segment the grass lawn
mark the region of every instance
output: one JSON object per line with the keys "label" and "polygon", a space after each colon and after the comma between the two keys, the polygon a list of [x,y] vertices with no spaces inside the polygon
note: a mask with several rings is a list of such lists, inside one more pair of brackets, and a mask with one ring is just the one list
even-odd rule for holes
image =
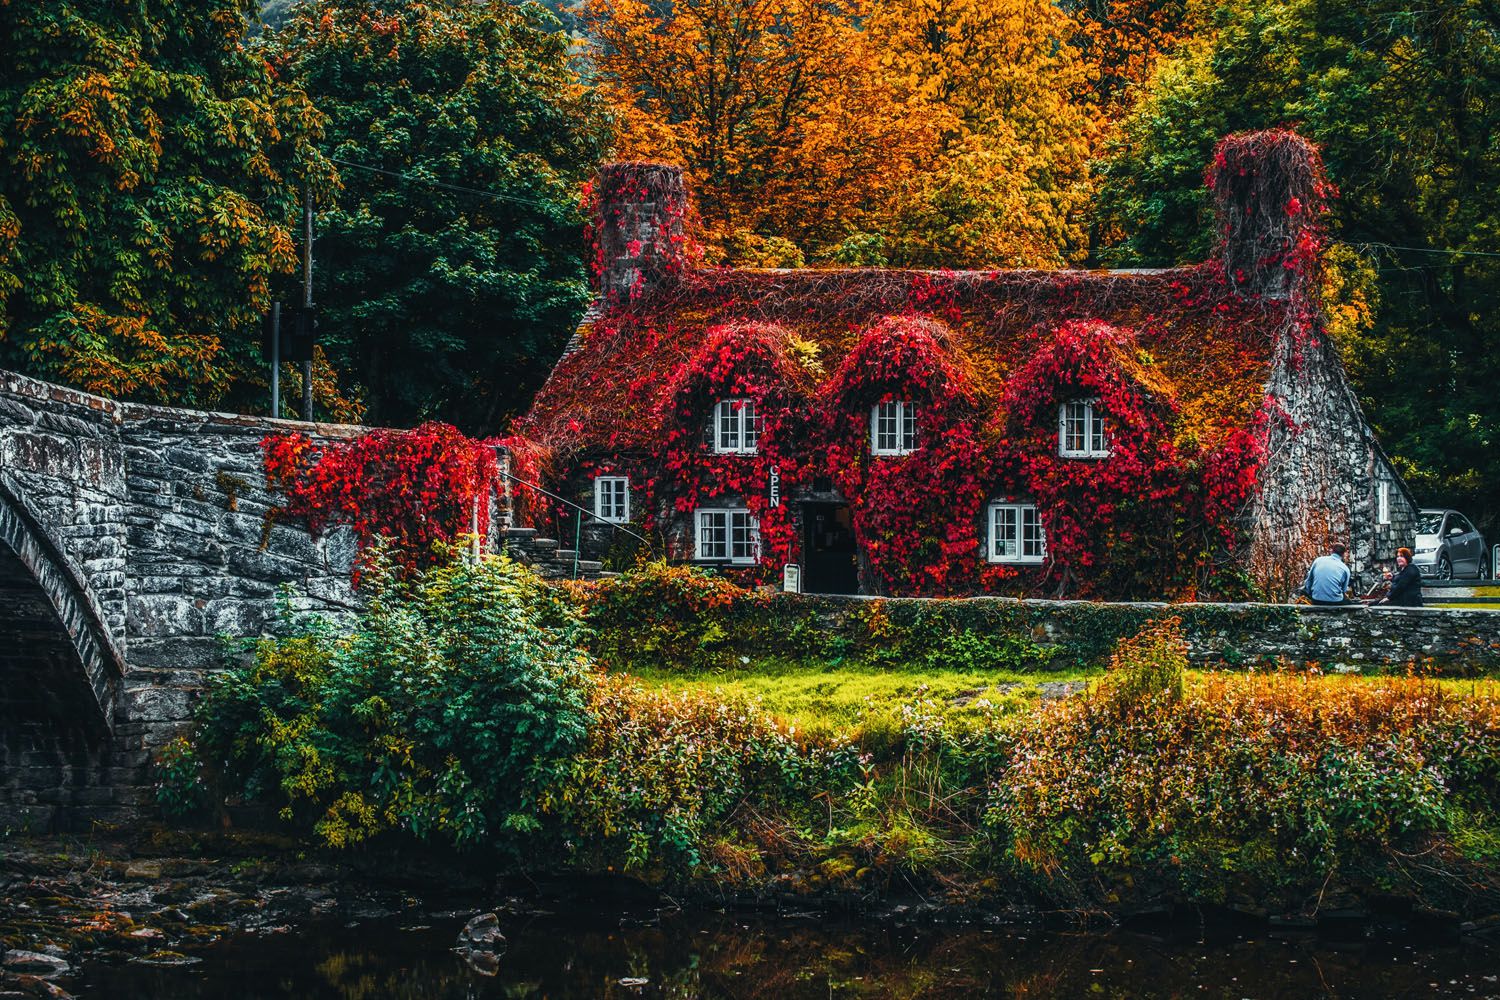
{"label": "grass lawn", "polygon": [[1005,672],[974,672],[938,669],[896,670],[854,663],[835,666],[781,661],[752,662],[742,670],[690,674],[646,669],[631,674],[646,685],[720,693],[727,698],[757,702],[769,713],[803,730],[832,733],[885,727],[881,723],[896,723],[914,708],[958,722],[980,720],[1029,708],[1045,697],[1059,697],[1102,675],[1103,671]]}
{"label": "grass lawn", "polygon": [[[933,669],[905,671],[858,663],[826,664],[772,660],[752,662],[740,670],[694,673],[647,669],[630,672],[643,685],[715,693],[728,699],[755,702],[772,715],[806,732],[860,734],[867,740],[901,726],[915,712],[940,716],[957,727],[980,725],[995,718],[1032,709],[1046,699],[1065,696],[1102,677],[1105,671],[985,672]],[[1449,695],[1500,697],[1500,679],[1437,679]],[[1383,678],[1354,675],[1333,675],[1317,678],[1320,685],[1377,683]],[[1191,685],[1203,672],[1191,669],[1186,677]]]}

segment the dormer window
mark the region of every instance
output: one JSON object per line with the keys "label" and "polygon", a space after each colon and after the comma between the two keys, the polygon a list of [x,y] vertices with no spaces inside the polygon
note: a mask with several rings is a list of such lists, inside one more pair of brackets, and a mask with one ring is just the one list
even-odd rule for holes
{"label": "dormer window", "polygon": [[1059,456],[1066,458],[1108,458],[1111,452],[1102,412],[1096,398],[1064,402],[1059,409]]}
{"label": "dormer window", "polygon": [[762,418],[757,414],[755,401],[751,399],[731,399],[718,402],[713,410],[713,451],[722,454],[757,454]]}
{"label": "dormer window", "polygon": [[916,450],[916,409],[914,403],[902,401],[889,401],[876,404],[871,411],[871,454],[878,456],[893,456],[909,454]]}
{"label": "dormer window", "polygon": [[594,481],[595,517],[601,521],[618,524],[628,523],[630,519],[630,504],[629,481],[627,477],[617,476],[598,476]]}

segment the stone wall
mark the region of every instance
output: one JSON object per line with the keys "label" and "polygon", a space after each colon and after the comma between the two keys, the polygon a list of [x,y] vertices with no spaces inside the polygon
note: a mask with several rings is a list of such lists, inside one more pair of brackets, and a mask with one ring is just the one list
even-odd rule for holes
{"label": "stone wall", "polygon": [[[976,649],[1002,649],[1017,669],[1072,669],[1104,666],[1119,639],[1137,634],[1147,623],[1175,615],[1182,621],[1193,661],[1201,666],[1318,668],[1326,672],[1404,672],[1412,666],[1457,675],[1500,672],[1500,611],[1423,608],[1314,607],[1309,605],[1116,603],[978,597],[955,599],[869,598],[851,596],[748,593],[715,607],[712,640],[699,644],[708,654],[694,659],[701,666],[737,666],[741,656],[838,657],[867,662],[928,663],[953,657],[955,667],[973,668],[965,659]],[[698,620],[691,596],[667,591],[637,595],[614,605],[631,609],[628,621],[608,618],[611,602],[601,602],[590,623],[601,635],[599,650],[608,658],[615,651],[629,660],[639,649],[634,639],[653,644]],[[609,586],[633,586],[629,577]]]}
{"label": "stone wall", "polygon": [[[1262,487],[1251,513],[1255,543],[1252,563],[1257,575],[1276,574],[1299,583],[1308,562],[1331,541],[1347,542],[1357,588],[1364,590],[1379,579],[1379,569],[1392,565],[1396,547],[1413,543],[1417,504],[1374,437],[1348,381],[1336,350],[1324,335],[1312,340],[1283,328],[1266,394],[1281,411],[1269,428],[1269,458],[1262,476]],[[1389,524],[1380,524],[1378,513],[1380,483],[1388,484]]]}
{"label": "stone wall", "polygon": [[[223,665],[229,643],[264,635],[284,586],[291,610],[345,617],[359,608],[351,574],[358,546],[348,527],[312,538],[301,524],[276,522],[278,500],[265,482],[260,441],[268,434],[301,431],[322,442],[347,439],[368,429],[121,403],[0,370],[0,826],[47,827],[92,818],[124,818],[150,803],[150,757],[182,730],[211,673]],[[527,529],[509,533],[507,497],[493,497],[491,540],[548,577],[596,576],[600,566]]]}

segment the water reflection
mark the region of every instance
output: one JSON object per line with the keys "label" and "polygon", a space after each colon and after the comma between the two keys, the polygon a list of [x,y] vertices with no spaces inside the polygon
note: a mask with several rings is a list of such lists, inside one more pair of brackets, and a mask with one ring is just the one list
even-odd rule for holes
{"label": "water reflection", "polygon": [[155,968],[102,958],[86,967],[81,996],[162,1000],[282,997],[357,1000],[420,998],[717,998],[783,1000],[839,997],[924,998],[1269,998],[1500,997],[1500,957],[1493,945],[1471,941],[1461,947],[1420,949],[1389,942],[1335,946],[1313,940],[1229,939],[1208,944],[1125,933],[1052,934],[946,929],[919,930],[698,915],[669,917],[657,928],[588,927],[544,917],[504,922],[509,945],[495,977],[476,976],[449,949],[463,920],[435,920],[425,928],[382,923],[228,939],[200,953],[204,961],[189,967]]}

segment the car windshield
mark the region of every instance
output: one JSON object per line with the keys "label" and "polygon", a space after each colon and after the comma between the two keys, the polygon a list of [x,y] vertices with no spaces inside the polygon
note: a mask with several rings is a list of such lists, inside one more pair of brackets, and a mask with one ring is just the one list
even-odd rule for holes
{"label": "car windshield", "polygon": [[1415,534],[1437,534],[1440,530],[1444,514],[1444,511],[1421,511],[1418,515],[1415,530]]}

